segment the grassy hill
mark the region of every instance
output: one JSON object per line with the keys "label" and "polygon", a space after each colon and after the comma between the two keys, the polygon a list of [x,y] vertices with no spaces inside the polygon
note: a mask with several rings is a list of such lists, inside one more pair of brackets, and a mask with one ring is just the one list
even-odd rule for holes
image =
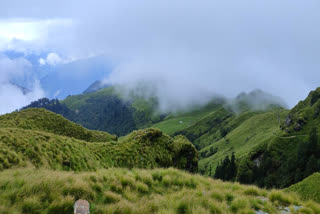
{"label": "grassy hill", "polygon": [[0,173],[0,213],[72,213],[74,202],[78,199],[86,199],[90,203],[91,213],[161,213],[165,214],[174,213],[195,213],[199,214],[218,213],[254,213],[258,212],[279,213],[285,209],[293,211],[298,208],[300,213],[320,213],[319,203],[301,201],[295,194],[275,190],[269,191],[252,186],[247,186],[236,183],[230,183],[191,174],[174,169],[156,169],[150,170],[134,169],[130,170],[119,168],[104,169],[93,172],[83,172],[79,173],[26,168],[17,170],[7,170]]}
{"label": "grassy hill", "polygon": [[[236,158],[237,171],[236,176],[232,179],[245,183],[252,183],[262,186],[272,188],[272,187],[283,188],[287,187],[302,180],[315,172],[320,171],[320,147],[319,134],[320,117],[317,110],[320,109],[320,89],[311,92],[306,99],[302,101],[290,111],[279,108],[272,108],[263,112],[254,112],[250,111],[231,116],[221,124],[220,133],[215,131],[211,133],[209,132],[197,139],[194,143],[201,145],[212,139],[212,143],[208,146],[201,149],[200,154],[199,168],[202,173],[209,175],[214,176],[216,167],[219,163],[225,167],[228,161],[226,157],[234,153]],[[226,132],[225,136],[221,133]]]}
{"label": "grassy hill", "polygon": [[308,96],[305,100],[299,102],[289,113],[285,121],[283,122],[282,127],[285,131],[289,133],[293,133],[297,132],[301,135],[306,134],[308,134],[311,129],[311,128],[316,126],[319,127],[320,125],[320,121],[319,117],[320,111],[320,87],[315,90],[310,92]]}
{"label": "grassy hill", "polygon": [[46,110],[44,109],[28,109],[13,113],[0,116],[0,128],[6,127],[26,129],[33,130],[43,131],[54,134],[59,135],[70,137],[90,142],[102,142],[113,141],[118,138],[105,132],[95,131],[89,130],[84,128],[80,125],[69,121],[62,116]]}
{"label": "grassy hill", "polygon": [[[236,180],[246,183],[253,183],[269,187],[287,186],[296,181],[294,177],[297,173],[292,167],[299,168],[301,163],[295,161],[310,154],[298,151],[308,151],[309,144],[303,144],[304,140],[310,141],[313,135],[306,135],[319,120],[319,116],[307,117],[306,122],[299,131],[290,130],[292,124],[286,123],[288,116],[298,114],[308,111],[311,101],[301,108],[289,111],[278,107],[259,111],[234,112],[228,106],[221,103],[211,103],[201,109],[169,116],[161,123],[154,124],[166,129],[172,136],[167,135],[157,128],[149,128],[135,131],[118,139],[107,133],[88,130],[44,109],[29,109],[0,116],[0,213],[72,213],[74,202],[78,199],[87,199],[91,205],[91,213],[263,213],[280,213],[286,210],[292,213],[320,213],[320,205],[311,201],[303,201],[310,198],[318,201],[317,194],[311,191],[310,186],[317,184],[318,173],[303,182],[289,188],[289,192],[261,189],[257,187],[226,182],[194,174],[198,169],[198,153],[194,145],[201,149],[200,154],[202,158],[199,162],[199,168],[206,175],[213,176],[215,167],[228,155],[235,153],[237,164]],[[135,108],[135,113],[130,112],[135,125],[144,123],[137,120],[138,110],[149,118],[154,116],[148,105],[153,102],[137,99],[126,107]],[[88,105],[97,105],[91,99],[85,100],[94,93],[108,93],[103,91],[89,93],[84,100],[79,99],[68,104],[74,108],[74,113],[81,114]],[[186,126],[175,127],[176,121],[189,122]],[[306,171],[302,176],[306,176],[312,171]],[[303,196],[301,200],[293,191]],[[306,145],[307,150],[302,149],[301,145]],[[309,164],[301,164],[309,167],[310,160],[306,160]],[[317,109],[312,104],[311,110]],[[97,107],[97,114],[102,110]],[[106,105],[117,106],[107,102]],[[181,132],[187,136],[177,135]]]}
{"label": "grassy hill", "polygon": [[161,121],[165,117],[156,111],[157,107],[157,102],[155,98],[146,99],[133,95],[124,97],[113,87],[108,87],[94,92],[71,96],[69,96],[64,100],[61,101],[57,100],[51,100],[44,98],[38,100],[23,108],[23,109],[34,108],[45,108],[51,111],[62,115],[66,118],[76,123],[80,124],[89,129],[104,131],[120,136],[124,136],[134,130],[149,127],[154,123]]}
{"label": "grassy hill", "polygon": [[199,107],[193,110],[191,110],[187,112],[179,112],[171,114],[170,114],[162,121],[153,125],[153,127],[154,127],[158,128],[164,132],[169,135],[176,135],[183,130],[185,130],[191,127],[197,126],[197,124],[200,120],[204,119],[218,111],[220,111],[225,103],[225,101],[221,99],[217,99],[213,101],[202,107]]}
{"label": "grassy hill", "polygon": [[88,170],[94,170],[99,168],[118,167],[126,167],[131,168],[135,167],[142,168],[169,167],[171,166],[192,171],[197,171],[197,152],[190,142],[182,137],[172,138],[155,129],[148,129],[136,131],[117,142],[113,141],[100,143],[90,143],[72,138],[65,137],[44,132],[12,128],[0,128],[0,169],[6,169],[14,167],[23,167],[28,165],[32,165],[38,168],[43,168],[67,170],[79,171]]}
{"label": "grassy hill", "polygon": [[72,123],[60,116],[43,109],[29,109],[23,111],[5,115],[0,117],[0,169],[6,169],[14,167],[23,167],[28,165],[32,165],[38,168],[58,169],[79,171],[88,170],[94,170],[99,168],[118,167],[126,167],[131,168],[135,167],[142,168],[168,167],[172,166],[194,172],[197,171],[198,163],[198,155],[196,149],[186,138],[179,136],[172,138],[164,134],[159,129],[147,129],[135,131],[128,135],[117,141],[112,141],[113,137],[108,141],[92,143],[84,140],[106,140],[104,136],[111,136],[107,133],[91,131],[85,129],[79,125]]}
{"label": "grassy hill", "polygon": [[[233,124],[238,125],[223,138],[200,150],[200,154],[210,154],[210,150],[212,151],[216,151],[212,156],[206,157],[208,155],[203,155],[204,157],[199,161],[199,165],[200,169],[208,174],[213,175],[218,162],[223,160],[225,156],[229,155],[230,156],[234,151],[239,163],[242,158],[247,158],[252,153],[261,148],[265,148],[269,142],[273,139],[275,134],[281,129],[279,127],[278,114],[280,119],[284,119],[286,115],[287,111],[283,109],[281,112],[273,111],[261,113],[256,112],[254,113],[245,113],[241,115],[235,116],[228,122],[230,128]],[[206,140],[204,137],[210,138],[210,136],[204,136],[202,140]],[[209,169],[209,168],[211,168],[211,173]]]}
{"label": "grassy hill", "polygon": [[302,181],[289,187],[287,190],[289,191],[298,193],[302,198],[306,200],[310,199],[315,201],[320,202],[320,173],[315,173],[313,174]]}

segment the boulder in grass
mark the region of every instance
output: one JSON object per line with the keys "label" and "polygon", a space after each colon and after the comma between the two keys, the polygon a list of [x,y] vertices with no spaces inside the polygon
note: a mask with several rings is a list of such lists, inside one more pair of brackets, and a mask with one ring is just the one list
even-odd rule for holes
{"label": "boulder in grass", "polygon": [[90,214],[90,205],[88,201],[84,200],[79,200],[75,202],[74,207],[74,214]]}

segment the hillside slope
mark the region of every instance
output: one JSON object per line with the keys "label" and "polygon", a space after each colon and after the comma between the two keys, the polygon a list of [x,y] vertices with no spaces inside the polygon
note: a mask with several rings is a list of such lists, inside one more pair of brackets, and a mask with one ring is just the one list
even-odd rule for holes
{"label": "hillside slope", "polygon": [[82,126],[69,121],[62,116],[49,111],[44,109],[28,109],[13,113],[0,116],[0,128],[6,127],[27,129],[34,130],[43,131],[54,134],[59,135],[70,137],[90,142],[102,142],[113,141],[118,138],[105,132],[95,131],[89,130],[82,127]]}
{"label": "hillside slope", "polygon": [[[242,115],[237,116],[230,121],[229,126],[232,121],[238,125],[233,129],[225,136],[223,138],[200,150],[200,154],[202,154],[202,158],[199,162],[200,171],[201,170],[210,175],[214,175],[214,171],[218,163],[223,160],[226,156],[230,156],[234,152],[236,157],[239,163],[243,158],[251,157],[249,156],[257,150],[266,148],[267,144],[274,138],[274,134],[280,130],[279,126],[278,115],[280,119],[284,119],[287,113],[287,110],[283,110],[279,113],[278,111],[263,112],[249,113],[251,114],[246,113]],[[215,154],[210,154],[213,150]],[[237,120],[243,120],[241,123]]]}
{"label": "hillside slope", "polygon": [[210,102],[206,105],[192,109],[191,109],[187,112],[179,112],[170,114],[162,121],[158,123],[153,124],[153,127],[155,127],[172,136],[180,134],[182,134],[188,137],[188,139],[193,141],[193,138],[191,139],[192,132],[190,136],[186,135],[187,131],[190,127],[195,127],[198,123],[199,125],[199,121],[203,120],[211,115],[224,110],[223,106],[224,106],[226,102],[224,99],[216,98]]}
{"label": "hillside slope", "polygon": [[72,138],[65,137],[44,132],[12,128],[0,128],[0,169],[6,169],[14,167],[23,167],[28,165],[32,165],[38,168],[42,168],[68,170],[78,171],[93,170],[100,168],[116,167],[141,168],[169,167],[171,166],[195,172],[198,164],[197,152],[190,142],[186,139],[182,137],[172,138],[155,129],[148,129],[136,131],[117,142],[113,141],[100,143],[90,143]]}
{"label": "hillside slope", "polygon": [[120,136],[124,136],[134,130],[148,127],[157,122],[161,121],[164,117],[162,115],[156,112],[157,103],[155,99],[151,98],[147,100],[140,97],[134,96],[129,98],[125,98],[119,94],[119,92],[113,87],[109,87],[93,92],[79,95],[69,96],[66,99],[61,101],[57,100],[50,100],[46,98],[43,98],[33,102],[29,105],[21,109],[36,108],[45,108],[58,114],[62,115],[69,120],[82,125],[88,129],[104,131]]}
{"label": "hillside slope", "polygon": [[289,187],[287,190],[289,191],[298,193],[303,199],[308,200],[308,199],[320,202],[320,173],[315,173],[313,174],[302,181]]}
{"label": "hillside slope", "polygon": [[219,178],[221,175],[216,173],[216,167],[219,163],[223,175],[230,174],[229,166],[231,154],[234,152],[236,158],[237,172],[235,176],[227,179],[236,180],[243,183],[248,183],[270,188],[274,187],[281,188],[285,188],[302,180],[315,172],[320,171],[320,147],[319,132],[320,118],[319,114],[320,104],[320,87],[310,93],[306,99],[289,111],[281,109],[277,110],[275,109],[268,112],[263,112],[250,117],[230,132],[222,139],[205,148],[200,151],[200,158],[199,165],[201,172]]}
{"label": "hillside slope", "polygon": [[214,213],[280,213],[286,209],[292,211],[297,210],[301,213],[320,213],[320,208],[319,204],[301,201],[295,194],[278,191],[269,191],[252,186],[247,186],[236,183],[229,183],[183,172],[175,169],[164,169],[142,170],[136,169],[130,170],[118,168],[99,170],[95,172],[83,172],[79,173],[30,169],[30,168],[19,170],[7,170],[0,173],[0,213],[72,213],[74,202],[78,199],[87,199],[90,204],[90,213],[130,213],[134,214],[149,213],[160,213],[164,214],[177,213],[203,214]]}
{"label": "hillside slope", "polygon": [[[79,171],[86,170],[93,170],[98,168],[119,167],[126,167],[130,168],[135,167],[143,168],[166,167],[172,166],[193,172],[197,171],[198,163],[198,155],[196,149],[186,138],[179,136],[172,138],[164,134],[159,129],[147,129],[135,131],[118,141],[117,142],[115,137],[103,132],[91,131],[84,128],[65,119],[61,116],[43,109],[29,109],[9,114],[0,117],[0,169],[6,169],[14,167],[23,167],[30,164],[36,167],[42,167],[52,169],[58,169]],[[88,141],[95,141],[94,143]]]}

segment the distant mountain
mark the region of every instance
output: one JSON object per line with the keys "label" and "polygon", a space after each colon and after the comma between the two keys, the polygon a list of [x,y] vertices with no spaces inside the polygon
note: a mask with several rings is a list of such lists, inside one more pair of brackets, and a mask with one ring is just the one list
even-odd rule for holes
{"label": "distant mountain", "polygon": [[270,108],[279,107],[288,108],[288,106],[282,98],[275,96],[258,89],[257,89],[247,93],[240,93],[232,102],[232,108],[237,112],[245,111],[250,110],[266,110]]}
{"label": "distant mountain", "polygon": [[89,86],[83,93],[83,94],[95,92],[99,90],[110,86],[108,84],[104,84],[102,81],[98,81],[98,80],[96,81]]}
{"label": "distant mountain", "polygon": [[85,91],[87,86],[91,84],[98,79],[99,80],[103,79],[108,77],[112,70],[112,64],[103,56],[98,56],[90,58],[74,61],[70,63],[57,65],[56,66],[46,67],[48,74],[41,79],[41,84],[44,90],[47,94],[48,98],[53,99],[51,98],[65,99],[67,96],[80,94]]}
{"label": "distant mountain", "polygon": [[96,130],[105,131],[114,134],[123,136],[134,130],[147,127],[156,122],[161,121],[164,117],[156,111],[157,107],[157,103],[155,99],[146,100],[140,97],[134,97],[130,100],[124,99],[119,95],[113,87],[108,87],[95,92],[72,96],[68,96],[65,100],[60,101],[56,99],[52,100],[46,98],[38,100],[21,109],[34,108],[44,108],[62,115],[72,121],[80,124],[87,128]]}

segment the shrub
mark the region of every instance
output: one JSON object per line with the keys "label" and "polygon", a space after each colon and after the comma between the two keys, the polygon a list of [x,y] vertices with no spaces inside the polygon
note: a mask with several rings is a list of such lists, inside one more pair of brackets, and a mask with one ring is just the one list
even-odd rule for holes
{"label": "shrub", "polygon": [[23,202],[22,209],[23,213],[28,214],[36,214],[41,213],[42,207],[39,199],[34,197],[30,198],[28,198]]}
{"label": "shrub", "polygon": [[116,203],[120,201],[121,200],[121,196],[115,193],[108,191],[109,192],[105,192],[104,195],[104,202],[109,204],[112,203]]}
{"label": "shrub", "polygon": [[74,206],[75,200],[73,197],[69,196],[62,198],[58,198],[51,203],[48,209],[48,214],[66,213],[73,213]]}
{"label": "shrub", "polygon": [[235,200],[231,203],[230,208],[232,212],[236,213],[240,210],[245,209],[247,206],[248,205],[246,200],[242,199],[237,199]]}
{"label": "shrub", "polygon": [[254,187],[248,187],[248,188],[244,190],[244,194],[246,195],[257,196],[259,195],[258,189]]}
{"label": "shrub", "polygon": [[124,187],[128,186],[133,187],[135,186],[135,180],[131,177],[127,175],[125,177],[124,175],[121,179],[121,185]]}
{"label": "shrub", "polygon": [[149,191],[149,187],[145,184],[140,182],[139,181],[136,185],[137,190],[142,193],[147,193]]}
{"label": "shrub", "polygon": [[177,214],[187,214],[191,213],[190,209],[187,202],[183,201],[181,202],[180,202],[177,208]]}
{"label": "shrub", "polygon": [[292,198],[290,196],[283,193],[279,191],[274,190],[270,193],[269,197],[270,201],[274,202],[278,202],[280,204],[287,206],[293,203],[294,202]]}

